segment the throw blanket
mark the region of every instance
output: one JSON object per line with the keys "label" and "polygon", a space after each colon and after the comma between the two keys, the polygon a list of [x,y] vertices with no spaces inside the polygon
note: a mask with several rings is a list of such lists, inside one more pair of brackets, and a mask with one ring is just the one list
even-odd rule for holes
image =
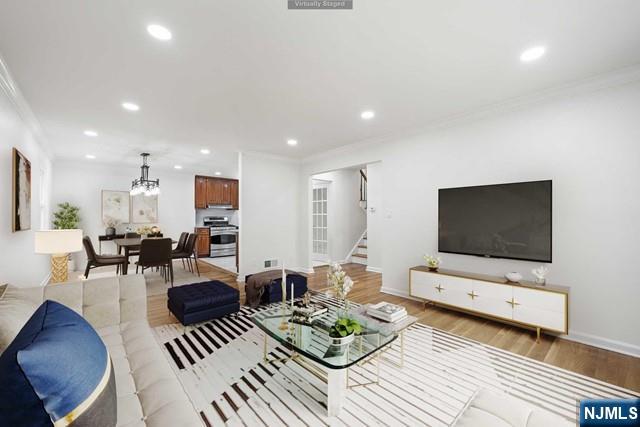
{"label": "throw blanket", "polygon": [[[272,283],[273,281],[282,277],[282,270],[270,270],[251,275],[245,284],[246,304],[252,308],[255,308],[259,306],[262,295],[264,292],[264,287]],[[285,274],[299,274],[289,270],[285,270]]]}

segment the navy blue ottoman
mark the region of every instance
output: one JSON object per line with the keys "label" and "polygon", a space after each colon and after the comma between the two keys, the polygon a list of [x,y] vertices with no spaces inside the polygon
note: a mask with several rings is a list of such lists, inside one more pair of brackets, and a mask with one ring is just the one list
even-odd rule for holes
{"label": "navy blue ottoman", "polygon": [[182,324],[186,326],[191,324],[222,317],[226,315],[239,312],[240,307],[239,296],[239,291],[220,281],[209,281],[170,288],[168,291],[168,308]]}
{"label": "navy blue ottoman", "polygon": [[[301,298],[307,291],[307,277],[297,274],[289,273],[287,276],[287,283],[286,287],[287,299],[291,300],[291,284],[294,283],[294,298]],[[265,287],[260,302],[262,304],[268,304],[282,301],[282,286],[281,288],[282,278],[278,278],[271,281],[269,285]],[[253,275],[247,275],[245,278],[245,283],[249,278]]]}

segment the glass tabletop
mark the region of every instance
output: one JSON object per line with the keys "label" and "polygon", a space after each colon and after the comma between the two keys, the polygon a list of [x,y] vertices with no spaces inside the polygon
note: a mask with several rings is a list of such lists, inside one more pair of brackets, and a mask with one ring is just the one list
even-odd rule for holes
{"label": "glass tabletop", "polygon": [[[327,306],[328,310],[325,314],[313,317],[309,322],[302,322],[292,321],[292,312],[290,304],[284,307],[279,304],[255,314],[250,318],[258,327],[285,347],[302,355],[330,369],[343,369],[353,365],[372,355],[395,340],[398,335],[393,328],[375,321],[351,310],[344,316],[345,311],[332,306]],[[329,333],[330,328],[339,317],[348,317],[355,319],[361,324],[363,330],[361,334],[355,336],[351,343],[344,345],[334,345]]]}

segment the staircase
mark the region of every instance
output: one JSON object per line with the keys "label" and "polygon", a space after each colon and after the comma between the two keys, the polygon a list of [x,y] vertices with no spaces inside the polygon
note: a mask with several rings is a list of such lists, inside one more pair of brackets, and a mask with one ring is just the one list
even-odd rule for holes
{"label": "staircase", "polygon": [[354,251],[351,256],[351,262],[360,264],[367,265],[367,237],[366,232],[358,243]]}

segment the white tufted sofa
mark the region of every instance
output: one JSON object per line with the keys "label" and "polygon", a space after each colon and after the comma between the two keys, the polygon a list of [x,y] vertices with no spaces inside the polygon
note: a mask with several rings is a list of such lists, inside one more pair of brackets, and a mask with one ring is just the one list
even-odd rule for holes
{"label": "white tufted sofa", "polygon": [[37,306],[47,299],[62,303],[82,315],[97,331],[105,343],[111,355],[116,376],[118,426],[203,426],[202,422],[153,336],[147,321],[146,288],[144,276],[139,275],[92,279],[81,282],[49,285],[44,287],[25,288],[7,287],[0,298],[5,307],[21,300],[31,301]]}

